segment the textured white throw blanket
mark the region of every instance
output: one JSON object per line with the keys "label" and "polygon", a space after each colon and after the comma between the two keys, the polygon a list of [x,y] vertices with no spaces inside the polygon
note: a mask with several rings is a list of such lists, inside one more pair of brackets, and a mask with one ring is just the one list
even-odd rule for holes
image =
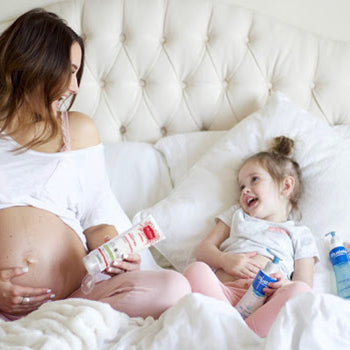
{"label": "textured white throw blanket", "polygon": [[350,349],[350,302],[329,294],[319,294],[307,293],[292,300],[285,305],[266,339],[261,339],[247,327],[236,310],[219,301],[197,294],[187,295],[165,313],[157,320],[150,317],[146,319],[130,317],[114,310],[106,304],[80,299],[72,299],[45,304],[39,309],[21,320],[0,324],[0,349],[33,349],[56,350],[101,349],[105,350],[142,349],[162,350],[167,349],[243,349],[252,350],[267,349],[271,350],[290,349],[337,349],[341,350]]}

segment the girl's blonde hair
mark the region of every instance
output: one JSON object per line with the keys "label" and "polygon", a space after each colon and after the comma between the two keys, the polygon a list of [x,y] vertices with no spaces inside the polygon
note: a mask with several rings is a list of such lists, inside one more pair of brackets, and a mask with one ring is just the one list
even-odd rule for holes
{"label": "girl's blonde hair", "polygon": [[295,160],[290,157],[294,147],[294,140],[284,136],[274,137],[270,150],[257,153],[245,160],[243,165],[251,161],[256,161],[266,170],[277,184],[281,184],[286,176],[292,176],[295,181],[294,189],[290,197],[290,202],[293,210],[297,212],[301,218],[301,213],[297,204],[302,191],[302,186],[300,166]]}

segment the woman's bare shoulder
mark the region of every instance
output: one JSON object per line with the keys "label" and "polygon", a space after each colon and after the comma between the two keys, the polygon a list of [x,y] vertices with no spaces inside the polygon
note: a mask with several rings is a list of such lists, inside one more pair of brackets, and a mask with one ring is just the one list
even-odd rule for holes
{"label": "woman's bare shoulder", "polygon": [[88,116],[80,112],[71,111],[73,112],[69,112],[69,124],[71,140],[71,146],[73,150],[85,148],[90,147],[96,145],[100,143],[100,139],[98,131],[95,122]]}

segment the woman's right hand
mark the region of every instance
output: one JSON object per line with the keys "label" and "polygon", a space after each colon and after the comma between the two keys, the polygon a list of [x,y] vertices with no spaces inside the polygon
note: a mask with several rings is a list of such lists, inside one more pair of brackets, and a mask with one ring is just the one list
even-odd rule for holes
{"label": "woman's right hand", "polygon": [[222,260],[222,269],[230,275],[245,279],[250,278],[254,278],[258,272],[262,267],[253,259],[257,254],[257,252],[250,252],[248,253],[235,254],[231,253],[223,253]]}
{"label": "woman's right hand", "polygon": [[37,288],[27,287],[15,284],[12,281],[13,278],[20,276],[28,272],[28,268],[17,267],[13,268],[0,270],[0,311],[3,312],[14,315],[24,315],[35,310],[45,302],[52,299],[54,296],[51,292],[51,290],[46,288]]}

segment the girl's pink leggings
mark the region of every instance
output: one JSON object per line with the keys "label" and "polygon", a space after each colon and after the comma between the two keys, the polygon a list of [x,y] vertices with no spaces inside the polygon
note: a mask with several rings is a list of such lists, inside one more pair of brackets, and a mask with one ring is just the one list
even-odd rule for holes
{"label": "girl's pink leggings", "polygon": [[[184,275],[188,280],[192,288],[192,292],[200,293],[223,301],[235,306],[247,290],[252,282],[252,279],[241,279],[223,284],[216,276],[210,267],[206,264],[202,262],[194,262],[185,269]],[[266,337],[270,329],[280,310],[287,301],[296,295],[305,292],[312,290],[305,282],[296,281],[277,290],[266,303],[245,320],[248,326],[261,337]]]}
{"label": "girl's pink leggings", "polygon": [[[169,270],[162,270],[158,271],[136,271],[120,274],[108,279],[97,283],[91,293],[87,295],[83,294],[81,289],[76,290],[69,298],[83,298],[107,303],[117,310],[125,313],[132,317],[141,317],[145,318],[149,316],[157,318],[166,310],[173,305],[186,294],[191,293],[191,288],[188,282],[184,276],[177,272]],[[18,319],[21,317],[2,314],[0,312],[0,319],[7,321]]]}

